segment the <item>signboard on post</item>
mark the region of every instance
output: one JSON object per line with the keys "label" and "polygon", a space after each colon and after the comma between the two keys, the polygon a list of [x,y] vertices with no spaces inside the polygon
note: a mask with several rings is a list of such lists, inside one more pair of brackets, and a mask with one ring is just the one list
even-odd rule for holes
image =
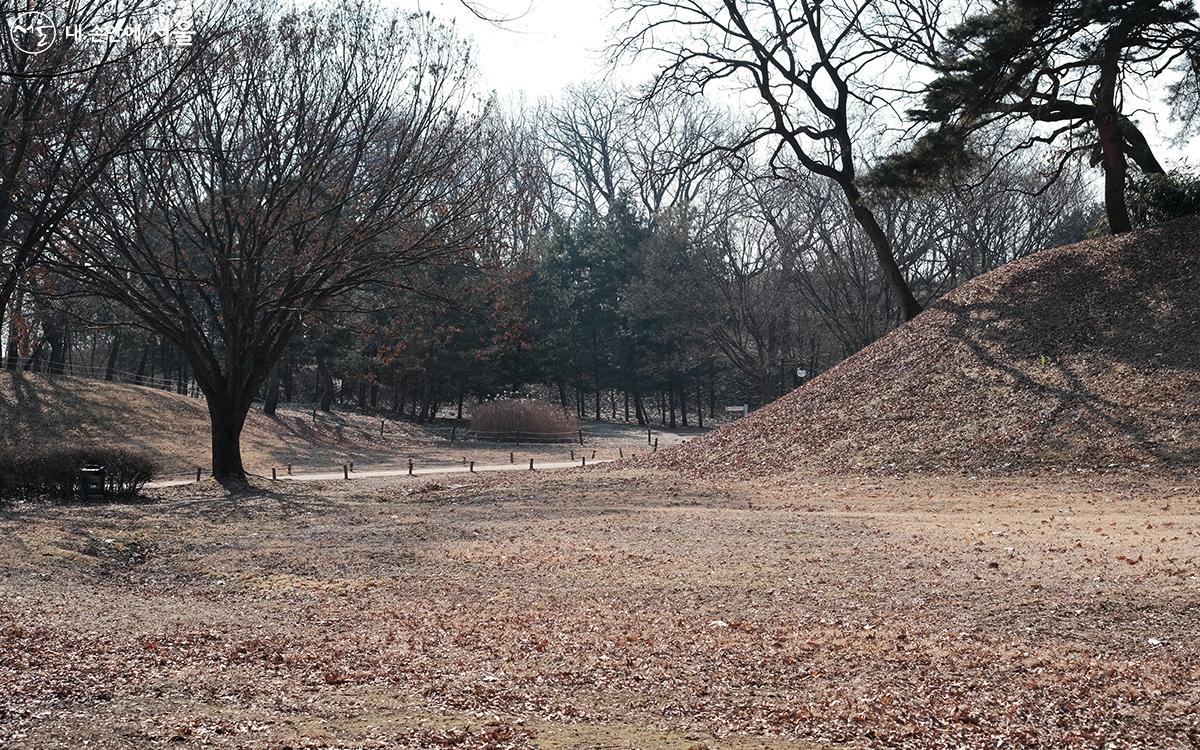
{"label": "signboard on post", "polygon": [[744,404],[740,406],[729,406],[725,407],[725,412],[740,412],[742,416],[748,415],[749,411],[749,404]]}

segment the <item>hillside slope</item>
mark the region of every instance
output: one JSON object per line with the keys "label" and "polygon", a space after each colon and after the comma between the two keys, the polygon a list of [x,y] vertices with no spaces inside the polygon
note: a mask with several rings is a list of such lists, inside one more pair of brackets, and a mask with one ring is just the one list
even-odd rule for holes
{"label": "hillside slope", "polygon": [[1114,468],[1193,468],[1200,464],[1200,217],[1191,217],[1119,237],[1107,237],[1047,250],[972,280],[931,305],[923,314],[804,386],[742,420],[654,457],[650,464],[694,474],[768,475],[794,470],[826,472],[958,471],[987,473]]}
{"label": "hillside slope", "polygon": [[[210,434],[205,401],[151,388],[72,377],[0,372],[0,411],[5,445],[34,441],[72,445],[119,445],[141,450],[158,459],[166,475],[194,471],[195,466],[210,466]],[[251,412],[242,437],[243,457],[248,469],[262,472],[291,463],[330,469],[347,460],[395,460],[399,450],[433,438],[430,434],[414,425],[389,421],[385,438],[378,437],[379,421],[375,418],[346,414],[319,414],[315,425],[310,413],[281,409],[275,417],[264,416],[259,409]]]}

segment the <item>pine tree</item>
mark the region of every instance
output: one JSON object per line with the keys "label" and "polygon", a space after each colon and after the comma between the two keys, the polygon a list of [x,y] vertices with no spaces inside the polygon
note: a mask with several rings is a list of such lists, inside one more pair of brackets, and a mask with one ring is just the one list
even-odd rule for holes
{"label": "pine tree", "polygon": [[1131,159],[1144,174],[1164,172],[1142,133],[1122,110],[1125,92],[1133,83],[1157,77],[1200,46],[1200,27],[1192,2],[1175,0],[994,0],[988,10],[970,17],[950,32],[942,58],[941,75],[927,86],[923,107],[910,113],[914,119],[937,125],[908,151],[891,157],[873,176],[877,183],[911,185],[937,179],[972,164],[971,135],[999,123],[1025,122],[1043,125],[1027,143],[1068,140],[1062,159],[1090,151],[1093,163],[1102,166],[1105,178],[1104,197],[1109,226],[1114,233],[1131,229],[1125,198],[1127,163]]}

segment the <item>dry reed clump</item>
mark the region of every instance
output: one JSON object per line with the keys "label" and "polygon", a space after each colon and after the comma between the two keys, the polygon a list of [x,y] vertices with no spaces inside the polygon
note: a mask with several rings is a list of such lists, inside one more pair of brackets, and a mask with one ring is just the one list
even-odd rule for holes
{"label": "dry reed clump", "polygon": [[472,410],[470,429],[481,437],[498,437],[514,433],[533,438],[556,439],[568,439],[574,437],[578,429],[578,422],[573,415],[556,406],[529,400],[503,400],[480,404]]}

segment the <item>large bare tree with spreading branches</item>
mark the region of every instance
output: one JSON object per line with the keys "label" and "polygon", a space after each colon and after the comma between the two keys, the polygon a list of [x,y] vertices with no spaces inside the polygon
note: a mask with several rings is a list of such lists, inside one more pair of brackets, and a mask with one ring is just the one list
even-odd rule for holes
{"label": "large bare tree with spreading branches", "polygon": [[459,253],[469,240],[479,198],[478,107],[469,99],[470,53],[451,30],[423,14],[392,17],[352,2],[279,13],[265,6],[245,9],[237,27],[221,44],[212,46],[188,75],[190,101],[164,119],[104,173],[85,204],[57,236],[51,259],[58,270],[91,292],[120,303],[183,352],[207,401],[212,427],[212,474],[221,480],[244,478],[239,436],[254,398],[290,339],[318,314],[346,300],[348,292],[373,284],[404,284],[405,269]]}
{"label": "large bare tree with spreading branches", "polygon": [[856,111],[872,110],[880,105],[869,96],[870,68],[885,60],[887,53],[868,41],[861,32],[872,12],[872,0],[798,0],[786,3],[775,0],[625,0],[620,4],[624,33],[613,49],[617,56],[647,57],[660,63],[650,95],[669,89],[700,93],[727,85],[750,94],[762,105],[763,114],[751,132],[730,148],[750,148],[765,141],[773,146],[772,164],[787,156],[793,164],[835,183],[873,248],[877,260],[896,297],[903,317],[909,320],[922,310],[906,279],[890,239],[864,197],[857,181],[860,166],[856,149]]}
{"label": "large bare tree with spreading branches", "polygon": [[[7,367],[17,367],[15,330],[21,314],[16,298],[57,227],[111,162],[132,148],[144,132],[166,113],[179,108],[185,96],[181,81],[219,28],[218,9],[187,17],[171,17],[165,3],[154,0],[134,0],[120,4],[99,0],[65,3],[0,1],[0,126],[0,317],[9,324]],[[157,23],[163,31],[182,21],[189,24],[187,35],[178,38],[171,32],[134,37],[113,30]],[[79,40],[67,39],[66,29],[82,29],[89,35]]]}

